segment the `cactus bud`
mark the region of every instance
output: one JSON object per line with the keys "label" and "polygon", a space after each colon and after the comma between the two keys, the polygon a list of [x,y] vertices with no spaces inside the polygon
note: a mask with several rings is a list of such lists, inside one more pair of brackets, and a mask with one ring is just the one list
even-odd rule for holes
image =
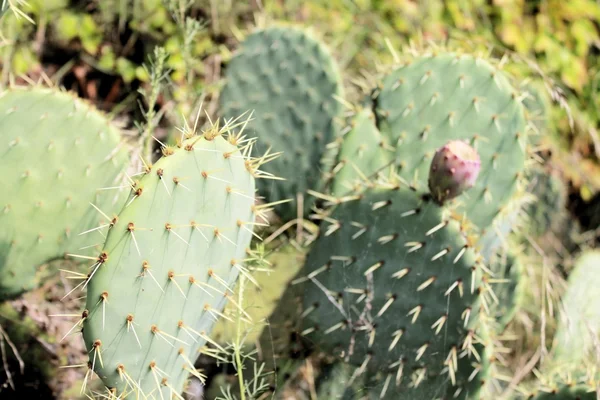
{"label": "cactus bud", "polygon": [[477,151],[465,142],[458,140],[454,140],[449,142],[445,145],[436,151],[431,164],[428,183],[431,194],[436,202],[441,204],[460,195],[466,190],[473,187],[480,170],[481,162]]}

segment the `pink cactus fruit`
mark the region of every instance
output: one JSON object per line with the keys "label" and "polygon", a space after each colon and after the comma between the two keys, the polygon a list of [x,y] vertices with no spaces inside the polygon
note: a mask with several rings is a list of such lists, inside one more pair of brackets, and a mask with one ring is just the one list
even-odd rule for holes
{"label": "pink cactus fruit", "polygon": [[481,165],[480,158],[476,150],[464,141],[458,140],[452,140],[436,151],[431,163],[428,183],[431,194],[436,202],[441,204],[458,196],[468,189],[474,186],[476,180],[480,170]]}

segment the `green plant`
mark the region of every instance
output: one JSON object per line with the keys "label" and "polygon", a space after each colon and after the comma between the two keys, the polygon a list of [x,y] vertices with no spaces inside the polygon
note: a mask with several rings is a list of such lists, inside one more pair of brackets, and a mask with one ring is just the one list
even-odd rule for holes
{"label": "green plant", "polygon": [[597,389],[592,386],[584,384],[565,383],[563,384],[556,384],[540,390],[537,390],[535,394],[531,394],[527,399],[534,400],[595,400],[598,398]]}
{"label": "green plant", "polygon": [[[79,323],[89,354],[90,370],[97,373],[108,388],[119,394],[134,393],[147,396],[153,393],[162,397],[180,396],[189,374],[200,376],[192,364],[199,351],[208,343],[222,349],[208,336],[217,318],[225,317],[222,311],[226,301],[234,302],[233,291],[238,275],[251,276],[244,265],[247,258],[256,218],[260,218],[261,208],[254,204],[255,179],[264,160],[249,158],[247,152],[253,141],[230,131],[236,125],[212,125],[199,135],[189,128],[185,129],[185,139],[178,148],[163,147],[163,157],[154,165],[148,165],[143,174],[133,185],[128,201],[109,228],[104,246],[84,281],[87,292],[86,308]],[[242,318],[250,318],[245,311]]]}
{"label": "green plant", "polygon": [[465,214],[472,223],[480,229],[487,228],[513,197],[525,167],[527,135],[524,111],[519,95],[502,72],[486,60],[469,55],[433,51],[420,56],[386,75],[375,99],[375,110],[378,128],[396,149],[396,161],[400,175],[420,193],[428,192],[427,181],[431,160],[436,150],[453,139],[466,140],[479,154],[481,164],[479,176],[474,186],[461,198],[458,212]]}
{"label": "green plant", "polygon": [[594,288],[598,286],[600,263],[600,251],[585,251],[577,260],[574,268],[569,275],[567,290],[563,297],[563,312],[559,321],[553,353],[553,361],[560,364],[581,366],[585,364],[593,365],[597,364],[598,339],[600,335],[600,311],[597,300],[594,296],[595,292]]}
{"label": "green plant", "polygon": [[[269,319],[272,313],[292,279],[302,267],[305,254],[292,245],[288,244],[268,251],[264,258],[264,263],[268,264],[268,270],[258,267],[252,274],[254,284],[248,284],[243,294],[244,302],[243,306],[244,310],[251,318],[243,321],[242,342],[247,345],[254,345],[260,337],[263,331],[269,324]],[[235,340],[236,334],[232,320],[234,315],[239,311],[234,303],[229,303],[222,312],[232,319],[219,319],[212,333],[212,339],[225,346]],[[234,298],[238,297],[241,289],[238,285],[235,291]]]}
{"label": "green plant", "polygon": [[[353,197],[334,206],[327,218],[328,223],[308,255],[305,267],[307,285],[304,291],[304,335],[317,343],[319,348],[338,355],[357,367],[355,374],[359,375],[365,372],[384,371],[389,381],[385,391],[391,399],[399,393],[408,393],[419,398],[432,398],[449,394],[461,387],[463,394],[478,391],[477,383],[486,376],[485,355],[474,358],[481,350],[476,348],[481,337],[479,309],[483,294],[481,260],[471,244],[470,230],[452,210],[443,208],[404,185],[391,183],[386,187],[376,187],[353,193]],[[473,368],[472,363],[482,364]]]}
{"label": "green plant", "polygon": [[387,166],[391,165],[393,150],[382,136],[375,125],[375,116],[368,107],[358,111],[351,117],[349,125],[342,131],[342,135],[339,140],[340,144],[335,166],[327,173],[327,178],[333,181],[331,185],[331,192],[333,196],[340,197],[365,183],[369,181],[370,177],[377,172],[385,172]]}
{"label": "green plant", "polygon": [[600,392],[597,378],[590,376],[577,378],[570,376],[563,370],[562,373],[557,372],[553,373],[548,376],[541,376],[540,380],[536,382],[534,387],[531,389],[522,388],[521,392],[524,399],[531,400],[596,400]]}
{"label": "green plant", "polygon": [[326,47],[309,33],[297,28],[275,26],[255,32],[246,38],[226,69],[226,83],[220,96],[221,114],[227,118],[252,110],[254,118],[246,128],[261,139],[255,150],[262,154],[267,149],[284,154],[264,169],[267,174],[276,174],[285,180],[275,182],[266,179],[259,186],[270,201],[293,200],[278,206],[276,210],[281,218],[285,221],[304,216],[312,204],[306,198],[303,205],[296,201],[298,195],[305,196],[307,189],[322,190],[321,171],[330,167],[321,164],[328,144],[338,135],[335,120],[341,113],[341,105],[335,97],[342,95],[342,84],[337,65]]}
{"label": "green plant", "polygon": [[3,228],[0,233],[0,241],[11,244],[0,265],[0,291],[2,297],[13,297],[36,286],[36,270],[41,264],[53,259],[62,257],[68,252],[90,244],[90,239],[81,233],[99,234],[94,230],[102,216],[97,210],[106,208],[124,199],[117,192],[98,189],[121,185],[128,162],[127,150],[118,130],[113,123],[91,105],[65,92],[50,88],[34,87],[14,87],[3,91],[0,97],[0,126],[4,148],[0,165],[4,188],[0,193],[0,222]]}
{"label": "green plant", "polygon": [[493,291],[497,300],[488,305],[490,312],[497,320],[497,326],[494,328],[499,332],[503,332],[519,310],[524,299],[525,288],[527,283],[523,263],[514,252],[509,250],[497,253],[489,262],[489,269],[494,272],[494,277],[488,279],[497,282],[494,286]]}

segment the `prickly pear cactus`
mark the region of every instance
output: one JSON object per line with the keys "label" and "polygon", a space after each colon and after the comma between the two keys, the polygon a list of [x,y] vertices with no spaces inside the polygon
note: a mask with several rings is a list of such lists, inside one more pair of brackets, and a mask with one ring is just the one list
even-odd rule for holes
{"label": "prickly pear cactus", "polygon": [[317,398],[327,399],[348,400],[355,399],[360,393],[365,394],[365,379],[356,379],[351,382],[353,374],[355,370],[351,365],[341,362],[337,362],[333,364],[325,366],[324,370],[319,377],[319,380],[316,384]]}
{"label": "prickly pear cactus", "polygon": [[304,334],[324,350],[338,355],[364,371],[383,371],[390,377],[385,393],[392,398],[401,392],[409,398],[427,399],[438,398],[462,389],[462,395],[477,392],[479,385],[469,386],[485,377],[485,368],[479,365],[480,371],[475,371],[473,365],[484,361],[472,358],[479,331],[479,302],[481,275],[479,256],[470,245],[468,230],[449,209],[440,207],[428,197],[422,197],[407,186],[368,188],[355,200],[344,202],[337,206],[328,218],[330,222],[312,248],[306,261],[306,273]]}
{"label": "prickly pear cactus", "polygon": [[538,237],[549,231],[557,232],[563,230],[568,223],[567,204],[567,188],[556,172],[550,169],[536,168],[530,168],[527,172],[530,192],[536,196],[536,201],[531,203],[525,210],[528,216],[527,230]]}
{"label": "prickly pear cactus", "polygon": [[527,400],[597,400],[598,396],[597,391],[594,387],[581,384],[583,385],[555,385],[555,387],[549,388],[542,390],[538,390],[527,397]]}
{"label": "prickly pear cactus", "polygon": [[453,199],[474,186],[481,166],[481,162],[478,153],[464,141],[456,140],[449,142],[438,150],[436,152],[431,163],[428,180],[428,184],[430,192],[435,201],[441,205],[447,201]]}
{"label": "prickly pear cactus", "polygon": [[512,320],[522,304],[525,292],[525,275],[523,271],[524,266],[517,256],[511,252],[507,251],[496,254],[489,264],[489,269],[494,272],[494,277],[486,278],[497,283],[488,283],[492,288],[495,298],[490,299],[488,306],[491,308],[490,313],[493,315],[497,322],[496,330],[501,333]]}
{"label": "prickly pear cactus", "polygon": [[[305,194],[307,189],[322,190],[320,178],[322,171],[330,169],[321,163],[327,146],[337,134],[334,119],[341,114],[341,106],[334,96],[343,96],[341,78],[336,64],[326,47],[307,32],[294,27],[270,27],[253,33],[242,43],[241,48],[228,65],[226,71],[226,84],[220,96],[221,114],[226,118],[236,117],[246,111],[253,110],[253,119],[246,128],[248,133],[259,136],[260,142],[255,149],[261,155],[268,147],[274,152],[284,152],[279,158],[265,167],[265,172],[275,174],[286,180],[280,181],[266,179],[259,183],[259,187],[269,201],[274,201],[291,199],[291,202],[277,206],[276,211],[285,220],[296,218],[298,205],[296,199],[298,193]],[[310,209],[310,197],[305,196],[303,213]]]}
{"label": "prickly pear cactus", "polygon": [[526,156],[526,123],[524,110],[519,95],[513,88],[504,74],[485,60],[468,55],[443,53],[420,56],[404,66],[398,68],[387,75],[376,98],[375,110],[378,120],[377,126],[396,148],[396,158],[400,175],[415,187],[419,194],[428,192],[428,177],[430,165],[435,152],[450,140],[466,140],[479,153],[481,168],[475,186],[459,197],[458,212],[464,213],[479,228],[488,227],[499,212],[511,199],[524,168]]}
{"label": "prickly pear cactus", "polygon": [[154,398],[170,398],[181,393],[189,374],[197,375],[193,366],[199,350],[207,343],[216,343],[208,336],[215,322],[220,318],[226,302],[232,297],[236,280],[240,273],[248,274],[244,264],[252,235],[254,220],[261,210],[254,205],[255,175],[261,161],[248,158],[238,145],[240,136],[223,137],[214,125],[200,136],[187,135],[180,148],[163,148],[163,157],[138,180],[125,206],[118,215],[117,222],[109,230],[104,247],[92,267],[87,282],[87,298],[82,325],[91,368],[98,374],[108,388],[113,388],[119,393],[153,394]]}
{"label": "prickly pear cactus", "polygon": [[[243,293],[243,302],[242,306],[247,314],[251,317],[251,321],[244,322],[243,335],[244,343],[252,345],[258,340],[262,332],[269,323],[270,316],[293,278],[302,267],[305,254],[291,245],[286,246],[272,251],[266,257],[270,272],[258,271],[252,274],[255,284],[248,282]],[[234,341],[236,337],[235,323],[228,319],[219,319],[213,331],[212,338],[217,342],[225,345]],[[228,315],[240,313],[235,304],[229,303],[225,308],[224,314]],[[239,284],[236,288],[234,298],[239,299]]]}
{"label": "prickly pear cactus", "polygon": [[392,163],[393,155],[393,149],[391,149],[375,126],[375,117],[370,109],[366,108],[354,115],[341,141],[337,164],[333,172],[333,182],[331,191],[334,196],[341,196],[353,190],[357,185],[361,186],[372,179],[372,174],[379,172]]}
{"label": "prickly pear cactus", "polygon": [[597,297],[597,289],[600,284],[600,250],[584,252],[578,259],[575,266],[568,279],[568,288],[562,299],[564,310],[558,325],[553,353],[553,360],[557,363],[567,364],[572,363],[579,365],[596,360],[597,348],[597,342],[600,337],[600,302]]}
{"label": "prickly pear cactus", "polygon": [[35,272],[39,265],[90,243],[89,236],[79,234],[96,226],[103,216],[90,206],[91,202],[100,209],[111,208],[115,200],[115,191],[102,191],[98,189],[119,185],[128,160],[128,155],[121,142],[120,134],[108,119],[90,105],[68,93],[42,87],[10,88],[0,93],[0,173],[4,185],[0,193],[0,241],[11,245],[0,263],[0,297],[11,297],[36,286]]}
{"label": "prickly pear cactus", "polygon": [[551,373],[547,376],[541,375],[540,380],[534,383],[532,389],[524,389],[520,391],[524,393],[523,399],[531,400],[596,400],[600,394],[600,388],[598,379],[591,376],[581,376],[577,378],[565,375],[564,367],[559,367],[562,373],[557,372]]}

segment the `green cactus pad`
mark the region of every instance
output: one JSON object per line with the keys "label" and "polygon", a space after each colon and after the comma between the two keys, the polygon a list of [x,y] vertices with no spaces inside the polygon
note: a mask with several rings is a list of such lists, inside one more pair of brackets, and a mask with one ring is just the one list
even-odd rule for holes
{"label": "green cactus pad", "polygon": [[0,242],[10,243],[9,251],[0,263],[0,297],[12,297],[36,286],[35,272],[40,265],[90,243],[89,235],[96,235],[96,242],[103,240],[97,232],[86,235],[78,235],[96,226],[104,217],[91,207],[91,202],[101,210],[114,208],[116,190],[99,191],[100,188],[120,185],[128,159],[127,151],[120,144],[121,139],[118,130],[110,124],[108,119],[90,105],[68,93],[46,88],[29,87],[8,89],[0,94],[0,174],[3,184],[0,196]]}
{"label": "green cactus pad", "polygon": [[173,393],[180,394],[199,351],[207,342],[214,343],[208,336],[215,321],[219,318],[228,299],[232,299],[234,286],[239,273],[249,274],[243,266],[251,240],[256,209],[254,202],[256,163],[239,154],[236,137],[222,138],[214,125],[201,136],[193,136],[185,140],[179,148],[163,148],[163,157],[138,180],[126,204],[118,216],[118,221],[109,231],[102,253],[90,271],[83,334],[93,369],[110,389],[147,394],[153,393],[154,398],[171,398]]}
{"label": "green cactus pad", "polygon": [[[474,379],[472,363],[478,362],[463,351],[463,345],[472,350],[470,341],[479,329],[479,298],[481,278],[478,255],[469,245],[466,229],[447,208],[442,208],[406,187],[392,188],[371,188],[360,194],[360,200],[343,202],[335,208],[328,219],[332,224],[325,228],[309,253],[306,264],[306,287],[304,291],[304,308],[313,310],[305,313],[303,334],[321,348],[338,355],[365,370],[385,371],[394,376],[392,393],[405,393],[408,398],[433,398],[458,389],[452,387],[452,376],[459,389],[469,378]],[[402,372],[399,385],[395,384],[399,368]],[[447,367],[448,360],[452,366],[452,374]]]}
{"label": "green cactus pad", "polygon": [[598,396],[597,389],[590,385],[583,383],[573,383],[569,384],[565,383],[554,383],[556,384],[547,385],[542,389],[537,389],[526,397],[527,400],[597,400]]}
{"label": "green cactus pad", "polygon": [[553,362],[561,364],[567,364],[582,365],[596,360],[597,342],[600,337],[600,298],[598,298],[598,287],[600,287],[600,250],[594,250],[583,253],[578,259],[575,266],[568,279],[568,288],[562,299],[564,312],[559,321],[556,334],[555,345],[553,349]]}
{"label": "green cactus pad", "polygon": [[478,250],[484,259],[489,263],[494,257],[497,252],[506,251],[509,249],[509,239],[514,233],[520,229],[524,223],[524,209],[529,206],[536,198],[530,194],[525,192],[518,192],[513,198],[496,218],[493,222],[491,226],[483,230],[482,234],[477,243]]}
{"label": "green cactus pad", "polygon": [[489,268],[494,274],[494,279],[499,283],[491,284],[494,295],[493,297],[488,297],[492,313],[497,322],[497,331],[501,333],[512,320],[519,309],[525,293],[525,278],[523,270],[523,265],[517,256],[510,251],[497,253],[490,263]]}
{"label": "green cactus pad", "polygon": [[465,213],[476,226],[482,229],[489,226],[498,213],[508,202],[517,188],[518,178],[524,169],[526,154],[526,124],[524,109],[516,93],[504,75],[484,60],[470,56],[448,53],[417,58],[411,63],[395,70],[385,77],[382,88],[376,100],[376,112],[380,131],[389,137],[392,145],[397,147],[396,160],[400,175],[412,184],[420,194],[428,192],[427,181],[431,161],[435,151],[451,140],[466,140],[478,151],[481,161],[481,169],[475,185],[459,197],[459,212]]}
{"label": "green cactus pad", "polygon": [[[333,96],[342,96],[342,83],[338,69],[328,50],[319,41],[300,29],[288,27],[273,27],[250,34],[228,65],[226,71],[226,84],[220,96],[221,114],[226,118],[236,117],[246,111],[253,110],[253,119],[245,129],[260,138],[260,144],[254,149],[262,154],[269,147],[275,152],[283,152],[282,156],[265,167],[264,171],[285,179],[284,181],[265,180],[259,183],[260,191],[271,201],[290,199],[294,201],[277,206],[276,210],[282,219],[289,220],[297,217],[297,193],[306,194],[306,189],[321,190],[320,176],[325,168],[321,162],[325,155],[326,147],[336,136],[335,118],[341,114],[341,105]],[[310,209],[309,197],[305,195],[304,212]]]}
{"label": "green cactus pad", "polygon": [[372,178],[371,175],[384,169],[393,160],[393,154],[375,125],[375,117],[370,109],[362,109],[352,119],[347,132],[342,138],[338,159],[338,166],[333,177],[332,194],[336,196],[341,196],[353,190],[357,184],[361,185]]}
{"label": "green cactus pad", "polygon": [[326,365],[319,376],[319,380],[316,384],[317,398],[323,399],[350,400],[358,398],[360,394],[367,392],[365,385],[364,379],[357,379],[351,383],[352,375],[356,369],[352,365],[341,362],[337,362],[331,365]]}
{"label": "green cactus pad", "polygon": [[531,193],[536,196],[536,201],[531,203],[525,210],[529,217],[527,227],[528,231],[538,237],[549,231],[559,231],[565,228],[567,216],[567,187],[556,173],[549,169],[535,168],[531,168],[527,172],[529,183],[528,187]]}
{"label": "green cactus pad", "polygon": [[[290,244],[280,249],[277,249],[266,257],[266,261],[270,264],[271,271],[267,272],[259,271],[252,274],[258,286],[248,282],[243,295],[243,308],[252,318],[251,323],[243,323],[242,335],[245,343],[251,345],[255,344],[262,332],[269,323],[269,318],[292,279],[303,266],[304,254]],[[226,319],[220,319],[215,326],[211,337],[219,343],[226,344],[234,341],[236,337],[235,324]],[[230,302],[225,308],[225,315],[235,315],[240,311]],[[236,288],[234,298],[238,300],[239,290],[239,284]]]}

